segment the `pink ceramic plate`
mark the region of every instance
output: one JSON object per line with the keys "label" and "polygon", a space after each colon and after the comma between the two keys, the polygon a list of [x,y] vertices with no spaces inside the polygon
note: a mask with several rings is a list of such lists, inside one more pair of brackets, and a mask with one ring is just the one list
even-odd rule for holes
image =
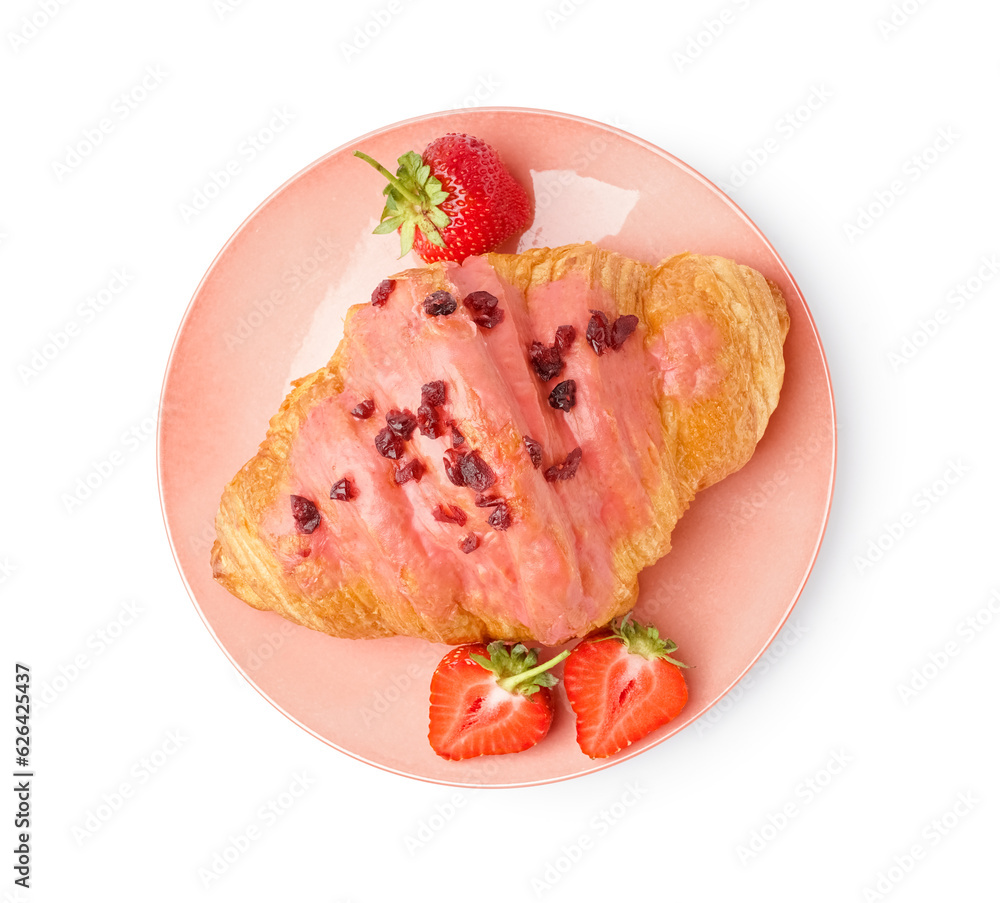
{"label": "pink ceramic plate", "polygon": [[[834,405],[821,343],[798,287],[771,245],[734,203],[700,175],[662,150],[617,129],[575,117],[536,110],[492,108],[433,114],[370,133],[316,161],[279,189],[248,218],[218,256],[196,292],[177,336],[164,385],[158,442],[160,487],[165,519],[180,570],[206,624],[236,667],[275,707],[320,739],[356,758],[400,774],[460,786],[523,786],[580,776],[639,754],[694,721],[728,692],[767,648],[794,606],[815,560],[828,517],[835,470]],[[534,195],[535,222],[517,247],[589,241],[651,263],[683,250],[724,255],[756,268],[783,288],[793,323],[786,344],[787,373],[780,404],[753,459],[742,471],[700,495],[677,527],[672,553],[642,575],[637,617],[650,619],[680,644],[682,659],[692,664],[689,703],[679,719],[607,761],[590,761],[576,747],[574,720],[562,694],[551,733],[541,744],[524,753],[453,763],[437,758],[427,742],[429,676],[447,648],[407,638],[354,642],[327,637],[248,607],[213,582],[209,560],[215,511],[223,487],[255,451],[292,380],[326,364],[342,335],[342,318],[349,305],[367,300],[378,280],[418,260],[399,261],[395,237],[371,235],[380,211],[380,176],[351,154],[359,147],[386,164],[448,131],[472,132],[496,146],[514,174]]]}

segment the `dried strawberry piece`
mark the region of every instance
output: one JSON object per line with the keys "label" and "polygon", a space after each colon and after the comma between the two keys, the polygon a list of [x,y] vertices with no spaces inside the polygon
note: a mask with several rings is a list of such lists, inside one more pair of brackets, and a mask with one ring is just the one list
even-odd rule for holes
{"label": "dried strawberry piece", "polygon": [[487,520],[489,524],[499,531],[505,531],[514,523],[507,501],[501,500]]}
{"label": "dried strawberry piece", "polygon": [[396,283],[394,279],[383,279],[373,291],[371,297],[371,301],[374,306],[379,307],[384,306]]}
{"label": "dried strawberry piece", "polygon": [[611,346],[613,350],[619,350],[627,338],[635,332],[638,324],[638,317],[635,315],[625,315],[617,318],[612,326],[611,335]]}
{"label": "dried strawberry piece", "polygon": [[445,472],[451,482],[455,485],[461,487],[465,487],[465,480],[461,468],[461,460],[464,454],[452,448],[445,451],[444,459]]}
{"label": "dried strawberry piece", "polygon": [[557,384],[550,394],[548,399],[550,406],[556,409],[567,411],[571,410],[575,406],[576,400],[576,385],[575,380],[570,379]]}
{"label": "dried strawberry piece", "polygon": [[352,483],[349,478],[343,478],[332,485],[330,493],[330,499],[335,500],[350,501],[356,496],[356,492]]}
{"label": "dried strawberry piece", "polygon": [[426,404],[423,404],[419,406],[416,418],[420,433],[431,438],[438,438],[442,433],[441,420],[435,408]]}
{"label": "dried strawberry piece", "polygon": [[547,382],[560,374],[565,366],[557,346],[547,346],[540,342],[534,340],[529,349],[529,358],[536,373],[543,382]]}
{"label": "dried strawberry piece", "polygon": [[639,322],[637,315],[627,315],[619,316],[612,326],[605,312],[592,310],[592,316],[588,325],[587,334],[587,340],[595,352],[599,356],[608,350],[618,351],[630,335],[635,332]]}
{"label": "dried strawberry piece", "polygon": [[544,473],[545,480],[551,482],[567,480],[575,476],[582,458],[582,449],[578,447],[569,453],[565,461],[561,464],[554,465],[546,469]]}
{"label": "dried strawberry piece", "polygon": [[489,465],[485,462],[478,452],[473,450],[468,452],[461,456],[460,465],[461,472],[464,479],[464,485],[478,492],[482,492],[495,484],[496,480],[496,475]]}
{"label": "dried strawberry piece", "polygon": [[294,494],[290,496],[291,508],[297,531],[304,534],[311,534],[318,526],[321,520],[320,514],[315,504],[307,498]]}
{"label": "dried strawberry piece", "polygon": [[576,329],[571,325],[562,325],[557,328],[555,336],[555,347],[560,353],[564,353],[569,350],[576,338]]}
{"label": "dried strawberry piece", "polygon": [[386,422],[390,430],[396,435],[405,441],[409,440],[417,426],[417,421],[412,412],[407,409],[401,411],[394,409],[386,413]]}
{"label": "dried strawberry piece", "polygon": [[426,471],[425,465],[419,459],[412,459],[405,465],[396,469],[394,476],[396,484],[402,484],[412,480],[419,482]]}
{"label": "dried strawberry piece", "polygon": [[457,302],[454,296],[449,292],[443,290],[439,290],[430,294],[424,299],[423,304],[424,311],[430,316],[444,316],[452,314],[457,308]]}
{"label": "dried strawberry piece", "polygon": [[602,311],[592,310],[586,333],[586,339],[598,356],[603,355],[611,346],[611,326],[607,316]]}
{"label": "dried strawberry piece", "polygon": [[355,417],[362,420],[370,418],[373,414],[376,406],[374,400],[368,399],[362,401],[349,412]]}
{"label": "dried strawberry piece", "polygon": [[431,406],[440,406],[445,404],[447,391],[446,383],[442,380],[436,380],[421,386],[421,404]]}
{"label": "dried strawberry piece", "polygon": [[529,359],[537,375],[545,382],[557,377],[564,369],[565,363],[562,357],[563,353],[569,350],[576,337],[576,329],[571,325],[564,325],[557,328],[554,344],[547,346],[541,342],[533,341],[529,349]]}
{"label": "dried strawberry piece", "polygon": [[482,493],[477,493],[475,497],[475,505],[480,508],[493,507],[506,503],[504,499],[498,496],[492,495],[488,496]]}
{"label": "dried strawberry piece", "polygon": [[380,455],[393,460],[397,459],[402,455],[404,448],[403,441],[391,428],[388,427],[381,429],[375,437],[374,444]]}
{"label": "dried strawberry piece", "polygon": [[449,425],[451,430],[452,442],[453,447],[459,446],[465,443],[465,438],[458,429],[454,421],[449,421]]}
{"label": "dried strawberry piece", "polygon": [[454,523],[460,526],[464,526],[467,521],[467,516],[464,510],[455,505],[443,504],[439,504],[432,512],[434,519],[440,522]]}
{"label": "dried strawberry piece", "polygon": [[500,324],[504,318],[504,310],[498,307],[498,298],[491,293],[486,291],[476,291],[467,295],[463,301],[463,305],[469,310],[472,319],[479,327],[491,329]]}
{"label": "dried strawberry piece", "polygon": [[540,465],[542,460],[542,445],[531,437],[525,436],[523,440],[530,457],[533,467],[537,469]]}
{"label": "dried strawberry piece", "polygon": [[467,554],[477,549],[480,543],[478,535],[474,533],[470,533],[461,542],[460,547],[463,552]]}
{"label": "dried strawberry piece", "polygon": [[463,452],[452,448],[445,451],[444,461],[446,473],[450,481],[457,486],[470,488],[478,493],[484,491],[494,485],[496,481],[496,475],[492,469],[475,450]]}

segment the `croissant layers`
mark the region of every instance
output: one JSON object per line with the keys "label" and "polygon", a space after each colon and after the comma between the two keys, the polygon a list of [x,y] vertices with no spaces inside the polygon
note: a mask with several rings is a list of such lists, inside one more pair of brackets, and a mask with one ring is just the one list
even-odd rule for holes
{"label": "croissant layers", "polygon": [[784,370],[782,346],[790,323],[780,290],[756,271],[720,257],[680,254],[652,267],[588,244],[507,255],[493,254],[406,271],[382,283],[370,302],[349,309],[342,341],[327,366],[294,383],[257,452],[223,491],[211,561],[216,580],[245,602],[316,630],[347,639],[407,634],[452,644],[493,639],[535,641],[552,646],[582,635],[627,612],[636,601],[639,572],[669,552],[672,529],[697,493],[739,469],[749,460],[778,401]]}

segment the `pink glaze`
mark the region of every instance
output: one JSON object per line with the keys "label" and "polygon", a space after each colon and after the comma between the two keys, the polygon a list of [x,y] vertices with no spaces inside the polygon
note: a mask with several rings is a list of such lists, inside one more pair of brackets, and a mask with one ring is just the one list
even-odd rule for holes
{"label": "pink glaze", "polygon": [[666,325],[662,333],[651,343],[649,351],[659,364],[664,394],[675,398],[680,401],[695,401],[711,395],[717,388],[721,375],[715,362],[717,353],[722,343],[722,338],[716,325],[703,314],[690,313]]}
{"label": "pink glaze", "polygon": [[[349,338],[342,395],[327,398],[313,408],[292,445],[289,484],[282,489],[264,524],[282,561],[307,594],[364,578],[386,605],[401,592],[407,602],[433,618],[448,618],[461,603],[484,615],[521,622],[544,643],[557,643],[610,614],[617,587],[608,549],[656,522],[650,495],[659,485],[658,457],[663,448],[659,414],[649,389],[659,362],[643,352],[643,326],[617,350],[598,357],[584,339],[591,309],[603,309],[612,320],[618,315],[610,295],[575,278],[540,287],[528,298],[501,280],[482,257],[446,267],[447,289],[461,302],[455,314],[428,317],[421,301],[435,287],[401,279],[384,307],[358,307],[346,328]],[[391,408],[418,411],[422,384],[442,379],[448,388],[441,419],[454,421],[467,442],[460,449],[476,449],[498,476],[489,492],[508,500],[514,524],[503,532],[486,523],[493,509],[475,507],[475,491],[451,484],[443,466],[444,453],[451,445],[450,430],[434,440],[415,431],[398,463],[378,455],[373,442]],[[527,352],[533,340],[551,344],[559,325],[574,325],[577,336],[560,375],[544,384],[532,367]],[[505,320],[493,329],[478,328],[460,300],[477,289],[497,295]],[[291,514],[289,495],[303,495],[319,507],[323,521],[311,535],[298,535]],[[584,454],[575,478],[547,483],[543,473],[579,446]],[[565,378],[576,380],[576,406],[566,413],[548,405],[549,392]],[[393,472],[415,456],[427,467],[422,480],[396,485]],[[469,518],[464,526],[434,520],[433,511],[441,504],[460,507]],[[329,500],[330,486],[346,476],[355,486],[353,501]],[[523,437],[532,436],[544,449],[541,468],[533,468]],[[349,412],[364,399],[375,400],[376,413],[361,421]],[[467,555],[459,546],[469,531],[480,535],[480,547]]]}

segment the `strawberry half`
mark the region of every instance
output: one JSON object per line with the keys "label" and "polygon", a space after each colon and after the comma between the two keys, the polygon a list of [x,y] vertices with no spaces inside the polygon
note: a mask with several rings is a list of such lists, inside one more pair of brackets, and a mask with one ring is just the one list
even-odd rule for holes
{"label": "strawberry half", "polygon": [[445,759],[458,760],[480,756],[518,752],[530,748],[547,735],[552,720],[553,710],[550,688],[558,681],[548,670],[570,653],[564,652],[541,665],[537,665],[537,651],[518,644],[511,647],[497,640],[487,646],[481,643],[458,646],[445,655],[437,667],[431,680],[429,741],[434,751]]}
{"label": "strawberry half", "polygon": [[421,155],[411,151],[398,158],[398,168],[395,175],[363,152],[355,150],[355,155],[366,161],[386,177],[390,183],[385,187],[386,202],[375,234],[400,232],[402,257],[412,248],[425,263],[444,260],[460,262],[469,256],[482,254],[494,250],[503,242],[527,228],[531,220],[531,208],[527,193],[504,166],[496,150],[483,140],[466,134],[449,133],[430,143]]}
{"label": "strawberry half", "polygon": [[618,627],[605,628],[588,637],[574,648],[565,664],[563,681],[568,698],[577,718],[577,741],[582,751],[592,758],[607,758],[675,718],[687,701],[688,691],[681,669],[687,666],[669,656],[678,648],[674,642],[660,638],[656,627],[638,625],[627,615]]}

